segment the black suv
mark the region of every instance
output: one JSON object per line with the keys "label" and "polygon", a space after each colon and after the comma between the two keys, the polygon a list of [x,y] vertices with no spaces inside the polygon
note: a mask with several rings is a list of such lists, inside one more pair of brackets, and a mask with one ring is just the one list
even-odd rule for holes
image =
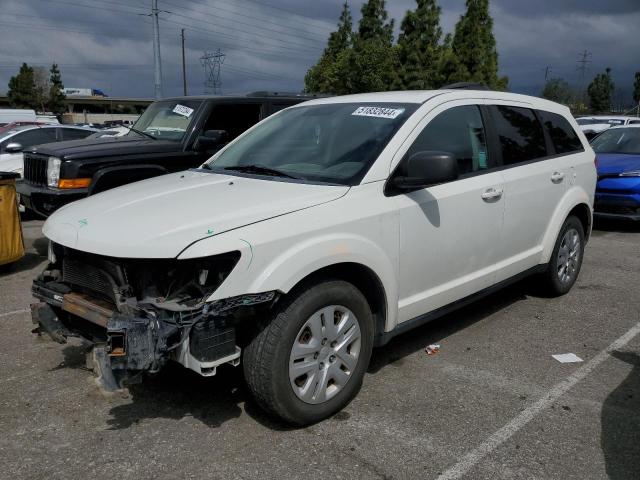
{"label": "black suv", "polygon": [[46,217],[63,205],[93,194],[132,182],[198,166],[224,145],[264,118],[286,107],[314,98],[310,95],[255,92],[244,96],[222,97],[218,96],[182,97],[159,100],[150,105],[127,134],[121,137],[104,137],[96,139],[43,144],[24,151],[24,180],[18,184],[17,188],[26,207]]}

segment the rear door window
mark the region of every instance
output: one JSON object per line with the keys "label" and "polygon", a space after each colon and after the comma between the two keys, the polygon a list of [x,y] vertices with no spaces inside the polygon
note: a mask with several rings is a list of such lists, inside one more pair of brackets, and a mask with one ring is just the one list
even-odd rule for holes
{"label": "rear door window", "polygon": [[555,149],[556,154],[565,154],[582,151],[584,150],[582,143],[570,123],[562,115],[544,111],[537,111],[538,114],[544,126],[549,134]]}
{"label": "rear door window", "polygon": [[83,139],[93,133],[92,131],[79,129],[65,128],[61,128],[62,136],[62,140],[76,140]]}
{"label": "rear door window", "polygon": [[511,165],[523,162],[531,161],[542,158],[548,155],[542,126],[532,110],[527,108],[507,106],[496,106],[492,108],[495,127],[498,137],[502,154],[503,165]]}

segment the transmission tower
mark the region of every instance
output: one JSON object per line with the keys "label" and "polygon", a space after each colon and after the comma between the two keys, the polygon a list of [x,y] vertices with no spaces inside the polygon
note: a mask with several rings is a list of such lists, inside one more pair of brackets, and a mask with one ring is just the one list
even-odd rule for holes
{"label": "transmission tower", "polygon": [[221,85],[222,85],[220,77],[221,71],[221,67],[224,62],[225,56],[219,48],[216,52],[211,52],[205,51],[200,60],[204,70],[205,77],[204,86],[205,94],[212,94],[216,95],[221,94]]}
{"label": "transmission tower", "polygon": [[578,65],[577,70],[579,72],[580,76],[581,85],[584,85],[586,75],[589,65],[592,61],[590,59],[593,54],[585,49],[581,54],[580,52],[577,62]]}

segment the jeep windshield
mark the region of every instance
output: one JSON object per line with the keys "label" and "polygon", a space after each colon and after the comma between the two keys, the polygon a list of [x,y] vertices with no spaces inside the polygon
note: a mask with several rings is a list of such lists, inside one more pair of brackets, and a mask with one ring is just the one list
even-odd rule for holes
{"label": "jeep windshield", "polygon": [[194,118],[201,101],[200,100],[171,100],[154,102],[148,107],[129,131],[127,136],[150,137],[178,142],[182,141]]}
{"label": "jeep windshield", "polygon": [[214,172],[235,175],[257,175],[273,179],[278,177],[306,181],[347,185],[357,185],[381,152],[400,127],[419,105],[415,104],[385,103],[333,103],[291,108],[269,118],[208,161],[205,166]]}

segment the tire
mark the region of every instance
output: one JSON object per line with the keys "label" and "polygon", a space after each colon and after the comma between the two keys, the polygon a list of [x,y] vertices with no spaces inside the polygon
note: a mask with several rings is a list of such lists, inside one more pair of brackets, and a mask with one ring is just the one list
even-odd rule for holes
{"label": "tire", "polygon": [[[545,289],[550,296],[560,296],[569,292],[576,281],[580,271],[583,258],[585,242],[584,230],[582,224],[578,218],[574,216],[569,216],[565,221],[558,235],[547,269],[544,274]],[[580,242],[577,244],[571,244],[575,241]]]}
{"label": "tire", "polygon": [[[351,284],[340,280],[327,280],[293,292],[285,301],[265,328],[253,338],[244,351],[243,366],[246,382],[257,403],[268,412],[293,425],[303,426],[319,422],[344,408],[358,394],[370,360],[373,344],[374,324],[371,310],[363,294]],[[336,321],[331,324],[325,321],[333,316]]]}

